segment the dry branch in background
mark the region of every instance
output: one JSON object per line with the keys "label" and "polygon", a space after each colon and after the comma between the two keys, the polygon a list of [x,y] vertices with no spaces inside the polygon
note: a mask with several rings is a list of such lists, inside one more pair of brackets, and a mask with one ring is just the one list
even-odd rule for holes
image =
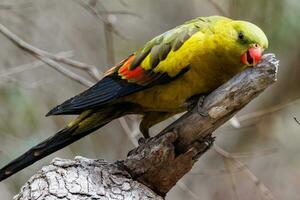
{"label": "dry branch in background", "polygon": [[93,83],[79,75],[64,67],[57,63],[61,63],[66,64],[71,67],[86,71],[90,76],[92,78],[96,81],[100,79],[101,75],[100,76],[99,72],[95,66],[90,65],[64,57],[60,56],[54,55],[48,52],[37,48],[27,43],[19,37],[4,26],[4,25],[0,24],[0,32],[15,44],[21,48],[22,49],[29,53],[51,67],[68,77],[84,85],[89,86],[93,85]]}
{"label": "dry branch in background", "polygon": [[[28,53],[32,55],[44,63],[56,70],[63,75],[78,83],[87,87],[90,87],[94,84],[101,79],[101,73],[95,66],[67,58],[68,56],[54,55],[46,51],[40,49],[26,42],[8,29],[4,25],[0,24],[0,32],[15,44],[23,50]],[[113,33],[123,37],[123,36],[117,33],[113,27],[112,23],[108,21],[108,17],[111,13],[111,11],[108,11],[103,7],[105,13],[101,15],[96,6],[97,1],[93,0],[88,3],[84,1],[79,1],[79,3],[93,13],[96,17],[100,17],[104,24],[105,38],[107,49],[106,47],[107,55],[107,63],[110,63],[112,67],[114,62],[113,39]],[[137,146],[137,141],[135,137],[129,127],[126,121],[126,116],[119,119],[120,124],[134,146]],[[68,69],[64,66],[58,63],[66,64],[71,67],[79,69],[84,71],[94,80],[92,81],[88,80],[82,76]],[[121,11],[120,15],[121,14],[126,14],[130,15],[137,16],[128,11]],[[18,82],[18,81],[10,77],[5,78],[14,82]],[[40,66],[40,62],[37,64],[33,63],[29,68],[34,68],[34,65]],[[18,66],[18,71],[22,71],[19,68]],[[7,75],[7,72],[3,73]],[[23,71],[23,67],[21,67]],[[25,67],[28,68],[28,66]]]}
{"label": "dry branch in background", "polygon": [[300,125],[300,123],[296,117],[293,117],[296,123]]}
{"label": "dry branch in background", "polygon": [[[214,150],[221,155],[222,155],[225,163],[228,167],[231,166],[236,166],[239,170],[244,172],[254,184],[257,188],[264,200],[275,200],[275,198],[268,188],[259,180],[245,164],[238,160],[228,152],[225,151],[221,148],[215,144],[214,146]],[[233,172],[229,168],[228,172],[229,171],[228,173],[230,176],[234,176]],[[238,199],[238,195],[235,187],[233,190],[235,193],[236,199]],[[235,183],[232,177],[231,180],[233,185],[235,185]],[[227,165],[226,163],[227,161]]]}
{"label": "dry branch in background", "polygon": [[[113,20],[110,20],[111,17],[116,15],[117,14],[125,14],[137,17],[139,17],[140,16],[136,14],[129,11],[108,11],[105,7],[101,2],[102,1],[92,0],[88,1],[82,0],[78,0],[77,2],[97,19],[97,21],[101,21],[103,24],[104,35],[106,50],[106,61],[108,65],[108,66],[112,66],[116,63],[115,62],[114,41],[113,34],[115,34],[121,38],[125,38],[115,27],[113,23]],[[123,130],[126,134],[131,142],[135,147],[139,145],[136,138],[133,132],[130,128],[127,122],[127,117],[125,116],[118,119]],[[134,124],[138,124],[138,120],[134,120]],[[98,8],[99,6],[101,10]]]}
{"label": "dry branch in background", "polygon": [[35,175],[22,187],[21,191],[14,199],[30,199],[35,196],[44,199],[105,199],[109,198],[128,199],[140,198],[145,199],[162,199],[166,194],[179,180],[184,175],[189,172],[193,165],[211,146],[214,140],[212,136],[213,131],[218,128],[269,86],[276,81],[276,77],[278,62],[273,54],[268,54],[263,57],[262,62],[255,68],[248,69],[233,78],[207,96],[205,99],[202,107],[208,112],[208,116],[199,115],[196,108],[185,114],[156,136],[145,141],[139,146],[128,153],[128,157],[124,160],[118,161],[113,164],[109,164],[103,161],[78,158],[74,161],[57,159],[53,161],[51,165],[45,167]]}

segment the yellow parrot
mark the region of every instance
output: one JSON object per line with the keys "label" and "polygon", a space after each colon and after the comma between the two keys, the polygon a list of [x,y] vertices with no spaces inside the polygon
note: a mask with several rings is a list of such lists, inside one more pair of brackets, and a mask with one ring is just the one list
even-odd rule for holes
{"label": "yellow parrot", "polygon": [[250,22],[234,20],[219,16],[200,17],[187,22],[156,37],[149,41],[140,49],[106,72],[104,77],[92,87],[52,109],[47,115],[80,115],[63,129],[51,137],[32,148],[0,170],[0,181],[6,178],[46,156],[70,144],[96,130],[115,119],[128,114],[142,114],[143,118],[139,127],[145,138],[149,137],[148,128],[178,113],[186,111],[194,103],[193,98],[209,93],[238,73],[247,68],[256,65],[260,60],[263,52],[268,46],[268,41],[266,36],[260,28]]}

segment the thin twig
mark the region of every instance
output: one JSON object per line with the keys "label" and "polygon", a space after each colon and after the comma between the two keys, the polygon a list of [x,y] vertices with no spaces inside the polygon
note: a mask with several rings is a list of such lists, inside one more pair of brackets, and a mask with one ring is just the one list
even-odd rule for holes
{"label": "thin twig", "polygon": [[0,24],[0,32],[6,36],[9,39],[21,48],[25,50],[30,53],[40,57],[48,58],[54,61],[60,62],[85,71],[95,80],[99,80],[101,76],[100,75],[96,67],[94,66],[83,63],[67,58],[56,56],[46,51],[37,48],[27,43],[15,34],[8,30],[4,25]]}
{"label": "thin twig", "polygon": [[23,9],[28,7],[32,7],[33,6],[33,2],[27,2],[23,3],[17,3],[19,4],[14,3],[10,4],[6,3],[1,3],[0,6],[0,10],[8,10],[19,9]]}
{"label": "thin twig", "polygon": [[[36,61],[29,63],[25,64],[15,67],[4,70],[3,71],[2,73],[0,70],[0,77],[15,75],[15,74],[20,73],[25,71],[34,69],[40,67],[44,65],[44,62],[40,61],[41,60],[36,60]],[[72,57],[73,55],[72,51],[66,51],[64,52],[60,52],[54,55],[61,57]]]}
{"label": "thin twig", "polygon": [[113,37],[112,32],[113,28],[112,24],[104,24],[104,31],[106,44],[107,60],[109,66],[113,66],[115,64],[115,60],[113,44]]}
{"label": "thin twig", "polygon": [[[104,22],[104,30],[106,45],[107,59],[108,65],[112,66],[113,65],[115,64],[114,46],[113,43],[113,29],[114,29],[113,25],[108,19],[108,12],[106,8],[100,3],[101,6],[106,14],[102,15],[102,17],[107,19],[105,24]],[[96,7],[96,3],[94,6],[94,7],[96,10],[98,14],[99,12]]]}
{"label": "thin twig", "polygon": [[[91,11],[103,21],[104,32],[106,47],[107,63],[109,66],[113,66],[115,63],[114,47],[113,42],[113,30],[114,28],[112,24],[108,19],[108,15],[107,14],[101,14],[99,10],[97,8],[97,2],[96,0],[94,1],[89,3],[88,5]],[[103,7],[105,13],[107,12],[107,11],[104,6],[100,5]]]}
{"label": "thin twig", "polygon": [[296,117],[293,117],[296,123],[300,125],[300,123]]}
{"label": "thin twig", "polygon": [[27,43],[21,39],[16,35],[10,31],[4,26],[0,23],[0,32],[2,33],[15,44],[24,50],[48,65],[59,72],[77,82],[88,87],[92,86],[94,83],[75,73],[61,65],[60,65],[55,61],[71,60],[60,56],[56,56],[49,53],[45,51],[39,49]]}
{"label": "thin twig", "polygon": [[[99,10],[97,8],[97,3],[99,2],[99,4],[106,13],[108,11],[107,10],[99,1],[95,0],[94,0],[87,3],[83,1],[80,1],[84,7],[88,9],[93,14],[101,20],[103,21],[104,30],[104,34],[106,43],[106,52],[107,58],[106,60],[109,66],[113,66],[115,63],[115,55],[113,45],[113,32],[114,28],[113,25],[108,19],[107,15],[103,14],[100,14]],[[127,135],[134,146],[136,147],[138,146],[138,142],[135,136],[129,126],[126,120],[126,116],[118,119],[122,128]]]}
{"label": "thin twig", "polygon": [[53,78],[49,79],[45,79],[37,81],[31,82],[22,81],[16,78],[9,76],[2,76],[0,80],[0,85],[5,84],[8,82],[11,83],[16,84],[16,86],[26,90],[31,90],[37,87],[46,83],[49,83],[54,81],[54,79]]}
{"label": "thin twig", "polygon": [[[275,153],[278,149],[274,147],[273,148],[269,148],[257,151],[251,152],[234,153],[230,153],[229,157],[236,159],[253,157],[256,158],[259,156],[263,156]],[[229,173],[227,169],[219,169],[217,170],[202,170],[199,172],[198,172],[195,171],[188,174],[192,175],[200,175],[215,176]],[[239,172],[242,170],[237,168],[237,169],[234,170],[235,173]],[[216,142],[215,143],[216,145]]]}
{"label": "thin twig", "polygon": [[40,56],[37,55],[36,57],[53,68],[54,69],[73,80],[87,87],[90,87],[94,85],[94,83],[73,72],[70,70],[69,70],[61,65],[58,64],[58,63],[51,59],[46,57]]}
{"label": "thin twig", "polygon": [[[79,3],[79,5],[80,5],[91,13],[97,18],[100,19],[101,22],[108,25],[108,24],[112,24],[111,23],[109,20],[108,16],[104,14],[102,14],[95,8],[97,7],[92,6],[88,3],[82,0],[77,0],[75,1]],[[113,26],[112,27],[112,32],[121,38],[126,39],[128,39],[123,35]],[[93,6],[95,4],[94,2]],[[98,19],[97,21],[99,21]]]}
{"label": "thin twig", "polygon": [[128,15],[136,17],[141,18],[142,16],[133,12],[124,10],[115,11],[111,11],[101,10],[98,12],[103,13],[107,15]]}
{"label": "thin twig", "polygon": [[[295,104],[299,103],[300,99],[300,98],[296,98],[298,99],[291,101],[287,103],[277,105],[273,106],[273,107],[258,111],[246,114],[245,114],[241,116],[236,117],[236,118],[240,124],[241,125],[240,128],[245,127],[241,124],[243,123],[250,120],[257,120],[265,116],[281,110],[287,108],[285,107],[291,106]],[[227,126],[229,125],[225,125],[225,127]]]}
{"label": "thin twig", "polygon": [[[23,88],[26,89],[30,89],[38,87],[40,85],[53,81],[53,79],[49,79],[45,80],[45,79],[38,81],[33,82],[31,83],[27,83],[23,81],[22,82],[18,79],[16,79],[10,76],[12,75],[36,68],[39,67],[43,66],[45,63],[42,61],[38,60],[36,61],[22,65],[12,68],[6,70],[2,73],[0,73],[1,81],[3,82],[10,81],[18,84],[18,86]],[[73,56],[73,55],[72,51],[65,51],[67,52],[62,52],[55,54],[56,56],[65,57],[69,57]]]}
{"label": "thin twig", "polygon": [[233,165],[234,164],[244,172],[245,172],[250,179],[260,192],[263,197],[268,200],[275,200],[275,198],[269,189],[260,181],[246,165],[235,158],[230,153],[226,151],[217,145],[215,143],[213,149],[222,156],[233,161]]}
{"label": "thin twig", "polygon": [[[234,159],[247,158],[252,157],[263,156],[275,153],[275,152],[279,150],[275,147],[271,148],[268,148],[257,151],[251,152],[232,153],[228,154],[230,155],[227,155]],[[215,141],[215,145],[219,147],[220,148],[222,148],[218,145]]]}
{"label": "thin twig", "polygon": [[234,199],[239,200],[239,196],[237,191],[237,187],[235,174],[233,169],[232,168],[233,163],[232,163],[231,159],[229,159],[225,157],[223,157],[224,164],[226,169],[226,171],[229,176],[231,184],[231,188],[233,192],[234,198]]}

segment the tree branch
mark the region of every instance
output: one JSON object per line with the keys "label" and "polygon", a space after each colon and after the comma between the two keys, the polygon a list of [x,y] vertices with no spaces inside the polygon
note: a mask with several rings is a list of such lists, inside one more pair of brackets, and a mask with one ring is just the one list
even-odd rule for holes
{"label": "tree branch", "polygon": [[62,199],[66,200],[71,199],[133,199],[158,200],[163,200],[158,195],[142,184],[136,181],[132,180],[130,176],[126,171],[119,169],[117,165],[108,163],[103,160],[94,160],[81,157],[76,157],[74,161],[61,159],[54,159],[51,164],[51,165],[43,167],[36,175],[29,179],[26,185],[22,187],[20,194],[19,194],[13,198],[18,200],[39,199]]}
{"label": "tree branch", "polygon": [[[92,14],[104,24],[104,27],[109,27],[110,31],[115,34],[121,38],[126,39],[112,24],[109,19],[109,17],[108,17],[110,13],[108,12],[102,13],[104,12],[99,12],[99,11],[96,7],[97,2],[99,4],[102,2],[93,0],[91,3],[91,4],[87,2],[84,0],[77,0],[77,1],[81,6],[87,10]],[[106,11],[107,11],[104,7],[102,4],[102,9]]]}
{"label": "tree branch", "polygon": [[[85,197],[102,199],[98,196],[101,194],[104,198],[111,195],[120,195],[120,199],[131,199],[134,197],[126,195],[136,195],[137,199],[142,194],[144,199],[162,199],[155,195],[153,191],[162,197],[175,185],[182,176],[189,172],[193,165],[211,146],[214,140],[212,133],[252,100],[265,90],[269,86],[276,81],[278,62],[273,54],[268,54],[263,57],[262,62],[255,68],[248,69],[233,78],[207,96],[204,101],[202,108],[207,111],[208,116],[199,115],[196,108],[185,114],[169,126],[156,136],[145,141],[139,146],[128,153],[128,157],[124,160],[118,161],[113,164],[108,164],[103,161],[78,158],[74,161],[57,159],[53,161],[51,165],[44,168],[30,179],[22,188],[20,194],[14,199],[29,199],[27,197],[38,196],[42,199],[47,196],[56,197],[62,199]],[[124,183],[129,183],[126,188],[131,188],[126,190],[124,188]]]}
{"label": "tree branch", "polygon": [[[257,188],[260,193],[264,198],[266,200],[275,200],[275,198],[268,188],[258,179],[246,165],[238,160],[228,152],[225,151],[218,146],[216,145],[214,145],[214,150],[218,153],[223,156],[224,161],[230,162],[231,164],[236,166],[236,168],[237,168],[244,172],[254,184]],[[233,175],[232,171],[228,173],[231,175]],[[237,194],[236,196],[238,196]]]}
{"label": "tree branch", "polygon": [[[30,70],[43,66],[45,63],[41,61],[37,60],[36,61],[29,63],[20,65],[16,67],[11,68],[0,71],[0,77],[10,76],[13,75]],[[64,57],[72,57],[73,55],[72,51],[66,51],[64,52],[60,52],[56,54],[55,55],[55,56]]]}
{"label": "tree branch", "polygon": [[196,107],[192,112],[188,112],[156,136],[148,140],[142,145],[130,152],[128,158],[122,162],[124,166],[132,175],[135,179],[140,181],[159,194],[164,195],[174,186],[179,179],[191,169],[193,165],[202,154],[207,151],[214,139],[211,136],[212,132],[232,117],[232,116],[246,105],[266,88],[276,80],[276,74],[278,62],[272,54],[264,55],[263,61],[255,68],[248,69],[236,76],[226,83],[214,91],[205,98],[203,105],[203,109],[207,110],[208,116],[204,117],[199,115]]}
{"label": "tree branch", "polygon": [[[52,67],[57,70],[58,70],[64,67],[58,67],[59,63],[67,64],[68,65],[75,68],[86,71],[95,81],[98,81],[101,77],[100,73],[99,72],[95,66],[86,64],[78,61],[73,60],[69,58],[54,55],[46,51],[37,48],[29,44],[23,40],[4,26],[4,25],[0,24],[0,32],[10,40],[22,49],[36,57]],[[73,72],[69,72],[72,73],[71,78],[77,77],[73,80],[78,81],[77,79],[78,79],[82,82],[86,82],[87,84],[87,80],[82,80],[82,77],[76,76]],[[63,74],[68,75],[64,73],[71,70],[63,70]],[[55,62],[59,62],[55,64],[52,63]],[[48,61],[51,60],[53,61]]]}

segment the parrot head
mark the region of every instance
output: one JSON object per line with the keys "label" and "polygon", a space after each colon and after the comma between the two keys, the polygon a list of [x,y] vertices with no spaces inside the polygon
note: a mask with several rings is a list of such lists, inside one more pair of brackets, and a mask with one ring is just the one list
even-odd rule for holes
{"label": "parrot head", "polygon": [[227,18],[222,17],[218,17],[217,23],[215,23],[214,31],[218,37],[217,38],[223,42],[224,48],[222,48],[223,54],[226,50],[227,55],[231,55],[232,59],[235,60],[239,59],[239,63],[244,66],[254,66],[260,62],[263,52],[268,46],[268,40],[264,32],[257,26],[249,22],[245,21],[235,20],[231,20]]}
{"label": "parrot head", "polygon": [[263,51],[267,48],[268,48],[268,40],[264,32],[257,26],[249,22],[243,21],[233,21],[232,24],[231,24],[234,30],[234,35],[235,39],[237,42],[237,47],[241,53],[240,58],[242,63],[247,66],[254,66],[260,62],[262,55]]}

